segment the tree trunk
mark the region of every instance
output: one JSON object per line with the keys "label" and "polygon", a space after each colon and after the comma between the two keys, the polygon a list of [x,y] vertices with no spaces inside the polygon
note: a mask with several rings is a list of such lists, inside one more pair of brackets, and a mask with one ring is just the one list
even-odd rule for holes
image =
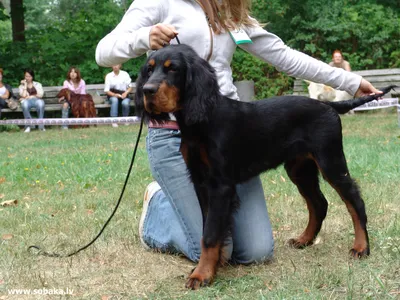
{"label": "tree trunk", "polygon": [[15,42],[19,41],[21,42],[25,42],[25,30],[24,13],[23,0],[11,0],[10,3],[11,11],[12,31],[13,41]]}

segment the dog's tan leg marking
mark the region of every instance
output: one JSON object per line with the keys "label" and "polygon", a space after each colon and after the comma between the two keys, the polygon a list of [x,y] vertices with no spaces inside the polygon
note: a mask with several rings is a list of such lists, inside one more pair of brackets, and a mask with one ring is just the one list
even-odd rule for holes
{"label": "dog's tan leg marking", "polygon": [[290,246],[294,247],[295,248],[303,248],[307,246],[312,245],[317,231],[318,225],[318,223],[314,209],[314,208],[311,203],[307,198],[303,196],[306,200],[307,206],[309,213],[309,219],[308,224],[306,228],[302,234],[297,238],[291,239],[288,241]]}
{"label": "dog's tan leg marking", "polygon": [[186,288],[193,289],[195,290],[203,286],[206,286],[212,283],[213,280],[216,273],[217,267],[220,260],[221,247],[222,246],[218,245],[214,247],[205,248],[202,240],[201,244],[202,248],[199,264],[198,264],[192,273],[189,277],[186,283]]}
{"label": "dog's tan leg marking", "polygon": [[315,160],[319,169],[325,180],[334,188],[341,198],[345,204],[352,218],[354,230],[355,230],[355,238],[354,242],[353,247],[350,251],[350,255],[356,258],[364,257],[369,255],[369,246],[367,236],[367,232],[362,228],[360,220],[352,204],[347,200],[345,198],[337,188],[335,185],[330,182],[324,174],[323,170],[319,166],[317,161]]}
{"label": "dog's tan leg marking", "polygon": [[369,254],[369,247],[367,239],[367,235],[364,229],[362,228],[360,220],[356,212],[353,207],[348,201],[344,200],[345,203],[350,214],[352,218],[354,228],[355,232],[355,238],[354,242],[353,247],[350,251],[351,255],[356,258],[366,256]]}

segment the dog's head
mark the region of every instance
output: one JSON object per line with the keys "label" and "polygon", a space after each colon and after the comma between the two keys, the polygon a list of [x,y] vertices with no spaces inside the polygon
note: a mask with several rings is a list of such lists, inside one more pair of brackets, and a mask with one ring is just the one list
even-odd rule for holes
{"label": "dog's head", "polygon": [[58,98],[64,97],[69,101],[70,101],[71,95],[72,92],[67,88],[64,88],[59,91],[59,93],[55,96]]}
{"label": "dog's head", "polygon": [[144,116],[146,120],[151,119],[161,122],[169,119],[169,113],[179,114],[183,116],[184,120],[187,125],[191,125],[206,120],[207,114],[215,102],[219,94],[219,87],[214,73],[214,69],[204,60],[200,58],[192,48],[186,45],[172,45],[161,49],[151,54],[142,68],[136,83],[137,90],[135,99],[136,113],[140,116],[144,110]]}

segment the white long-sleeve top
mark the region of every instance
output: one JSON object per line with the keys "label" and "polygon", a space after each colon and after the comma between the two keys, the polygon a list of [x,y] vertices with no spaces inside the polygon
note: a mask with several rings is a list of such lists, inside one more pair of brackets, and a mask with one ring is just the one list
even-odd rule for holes
{"label": "white long-sleeve top", "polygon": [[[116,28],[98,43],[96,51],[96,61],[100,66],[109,67],[139,56],[150,50],[149,41],[149,36],[152,26],[158,23],[171,24],[177,29],[180,42],[189,45],[197,52],[199,56],[205,59],[211,54],[209,62],[215,69],[221,93],[229,98],[239,99],[233,82],[231,64],[233,54],[237,46],[228,32],[210,35],[210,29],[204,12],[199,4],[194,0],[135,0],[130,7]],[[246,32],[253,42],[252,44],[241,44],[239,47],[274,66],[280,71],[286,72],[288,75],[328,85],[346,91],[353,96],[359,87],[361,80],[361,76],[328,65],[307,55],[292,49],[284,44],[280,38],[258,26],[247,26],[241,28]],[[176,44],[176,38],[170,44]]]}

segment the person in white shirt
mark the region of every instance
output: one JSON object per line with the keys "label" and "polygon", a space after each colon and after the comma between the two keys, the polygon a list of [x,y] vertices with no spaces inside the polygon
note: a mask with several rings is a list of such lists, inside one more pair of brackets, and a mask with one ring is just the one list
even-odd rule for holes
{"label": "person in white shirt", "polygon": [[[122,63],[132,58],[138,57],[150,50],[156,50],[168,45],[177,43],[175,37],[179,36],[180,43],[190,45],[199,56],[205,59],[214,67],[220,88],[222,94],[234,100],[239,100],[233,81],[230,63],[237,46],[273,65],[279,70],[286,72],[290,75],[311,81],[324,83],[360,96],[380,92],[359,76],[341,69],[331,67],[324,63],[286,46],[280,38],[262,28],[257,21],[249,16],[250,0],[135,0],[117,27],[99,42],[96,51],[96,62],[103,67]],[[165,252],[182,253],[192,261],[199,262],[203,226],[202,213],[195,191],[180,151],[181,137],[178,125],[171,121],[162,128],[149,127],[147,139],[147,148],[151,171],[157,182],[151,183],[146,190],[142,214],[139,225],[140,240],[145,248]],[[259,176],[237,186],[237,193],[240,199],[240,207],[234,212],[231,234],[224,251],[233,263],[244,263],[262,262],[271,258],[273,254],[274,242],[262,185]],[[244,31],[246,37],[235,41],[229,32],[239,28]]]}
{"label": "person in white shirt", "polygon": [[[105,85],[104,90],[108,96],[108,100],[111,104],[110,117],[118,117],[118,104],[121,100],[122,110],[122,116],[129,116],[130,108],[130,99],[128,96],[132,89],[130,85],[131,83],[131,79],[129,75],[126,71],[121,70],[122,64],[117,64],[112,66],[113,71],[107,74],[105,78]],[[118,127],[118,123],[113,123],[112,126],[114,127]]]}

